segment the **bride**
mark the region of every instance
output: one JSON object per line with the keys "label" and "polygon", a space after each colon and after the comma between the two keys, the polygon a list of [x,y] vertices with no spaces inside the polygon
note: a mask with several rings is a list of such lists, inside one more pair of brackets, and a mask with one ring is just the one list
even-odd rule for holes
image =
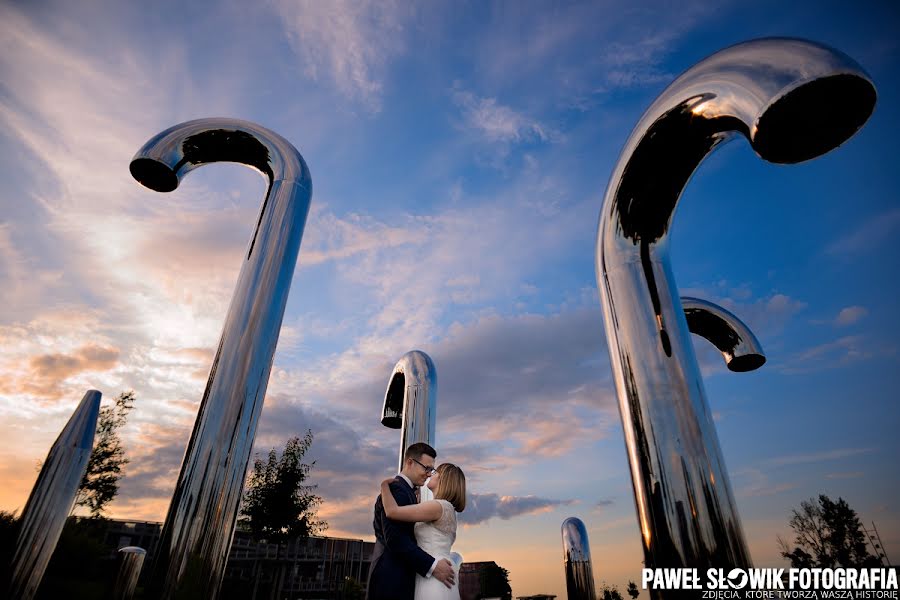
{"label": "bride", "polygon": [[[446,558],[452,562],[451,547],[456,538],[457,521],[456,513],[464,510],[466,502],[465,479],[463,471],[456,465],[449,463],[443,463],[437,467],[427,484],[436,499],[406,506],[398,506],[388,485],[395,479],[386,479],[381,484],[381,495],[386,517],[395,520],[415,523],[415,535],[418,546],[436,559]],[[416,574],[415,600],[459,600],[459,564],[453,563],[456,574],[456,582],[449,590],[443,583],[432,577],[426,578]]]}

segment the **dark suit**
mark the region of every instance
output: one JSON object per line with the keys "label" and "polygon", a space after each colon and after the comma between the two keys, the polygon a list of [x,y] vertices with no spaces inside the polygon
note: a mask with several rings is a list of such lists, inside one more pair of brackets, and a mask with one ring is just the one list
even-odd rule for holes
{"label": "dark suit", "polygon": [[[390,520],[386,517],[380,494],[375,502],[373,525],[376,537],[376,545],[371,564],[367,592],[367,600],[410,600],[414,599],[415,583],[415,574],[426,575],[434,562],[434,558],[417,546],[414,534],[414,523]],[[398,476],[390,485],[391,492],[398,505],[403,506],[417,503],[414,491],[402,477]]]}

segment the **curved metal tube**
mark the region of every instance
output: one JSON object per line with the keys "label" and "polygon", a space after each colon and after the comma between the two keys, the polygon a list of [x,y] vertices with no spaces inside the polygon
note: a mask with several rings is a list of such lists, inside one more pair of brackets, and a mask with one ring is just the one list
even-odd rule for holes
{"label": "curved metal tube", "polygon": [[563,522],[561,528],[562,541],[563,545],[567,596],[569,600],[595,600],[596,598],[589,543],[585,525],[581,520],[575,517],[570,517]]}
{"label": "curved metal tube", "polygon": [[670,265],[668,235],[676,205],[691,174],[711,151],[737,133],[747,138],[759,156],[772,162],[791,163],[813,158],[843,143],[863,125],[875,106],[875,87],[859,65],[842,53],[814,43],[789,39],[766,39],[739,44],[708,57],[677,78],[650,106],[628,139],[607,188],[599,222],[596,255],[597,276],[614,379],[616,385],[645,556],[645,567],[746,567],[751,564],[692,344]]}
{"label": "curved metal tube", "polygon": [[11,568],[11,578],[8,597],[26,600],[34,597],[73,506],[92,451],[101,401],[101,391],[88,390],[49,451],[21,516],[19,533]]}
{"label": "curved metal tube", "polygon": [[689,331],[704,338],[714,345],[721,353],[729,370],[736,372],[747,372],[760,368],[766,361],[761,345],[748,326],[732,313],[710,301],[689,297],[680,297]]}
{"label": "curved metal tube", "polygon": [[117,575],[113,590],[112,598],[116,600],[130,600],[133,598],[146,554],[146,550],[142,548],[133,546],[120,548],[117,553],[118,566]]}
{"label": "curved metal tube", "polygon": [[153,137],[137,152],[130,165],[131,174],[142,184],[157,191],[174,191],[182,177],[200,165],[220,161],[238,162],[256,169],[268,179],[267,192],[243,262],[208,381],[154,559],[152,583],[162,598],[181,596],[216,598],[226,563],[246,473],[311,198],[311,180],[307,166],[298,151],[283,137],[255,124],[234,119],[215,118],[191,121],[177,125]]}
{"label": "curved metal tube", "polygon": [[398,472],[402,470],[404,453],[408,446],[417,442],[424,442],[434,446],[435,434],[437,391],[437,376],[433,361],[425,352],[414,350],[403,355],[395,365],[390,376],[384,400],[381,422],[384,426],[394,429],[401,429],[401,435],[398,465]]}

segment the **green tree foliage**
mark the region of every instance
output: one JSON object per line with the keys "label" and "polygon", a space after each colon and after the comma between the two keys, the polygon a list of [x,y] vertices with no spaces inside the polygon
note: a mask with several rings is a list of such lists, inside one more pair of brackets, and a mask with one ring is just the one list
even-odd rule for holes
{"label": "green tree foliage", "polygon": [[789,559],[793,568],[875,567],[881,565],[881,561],[869,553],[861,524],[855,511],[840,497],[836,502],[825,495],[819,495],[818,502],[812,498],[801,503],[800,510],[794,509],[789,523],[795,534],[793,550],[779,535],[778,540],[782,557]]}
{"label": "green tree foliage", "polygon": [[119,484],[123,468],[130,461],[126,457],[118,431],[125,425],[128,413],[132,410],[135,397],[134,391],[127,391],[120,394],[114,401],[113,406],[104,407],[100,410],[94,446],[83,478],[74,505],[87,508],[93,518],[101,517],[106,505],[118,494]]}
{"label": "green tree foliage", "polygon": [[327,522],[318,519],[316,512],[322,500],[313,493],[317,486],[304,484],[314,463],[305,465],[301,460],[313,441],[313,433],[309,430],[303,438],[295,437],[288,440],[279,459],[274,447],[269,453],[267,462],[257,458],[247,481],[241,513],[243,524],[248,528],[255,539],[276,543],[286,542],[298,537],[307,537],[324,531],[327,527]]}

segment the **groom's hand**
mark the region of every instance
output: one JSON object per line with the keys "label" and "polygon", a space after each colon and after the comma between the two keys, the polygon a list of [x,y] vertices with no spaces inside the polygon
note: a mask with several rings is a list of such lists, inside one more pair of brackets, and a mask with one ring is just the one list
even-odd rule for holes
{"label": "groom's hand", "polygon": [[446,559],[441,559],[436,566],[432,574],[432,576],[439,580],[448,588],[452,588],[455,581],[455,573],[452,564]]}

